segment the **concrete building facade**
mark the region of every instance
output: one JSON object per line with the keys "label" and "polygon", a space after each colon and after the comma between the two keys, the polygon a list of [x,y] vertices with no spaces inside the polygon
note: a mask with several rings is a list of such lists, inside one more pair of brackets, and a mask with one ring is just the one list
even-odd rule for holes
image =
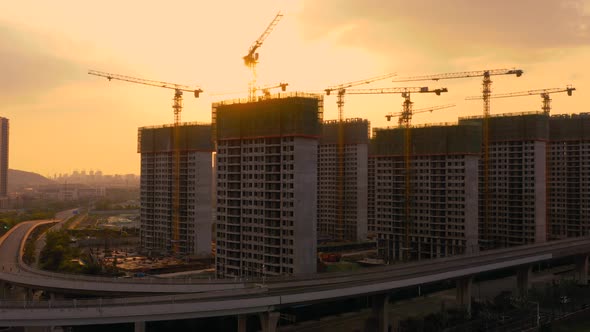
{"label": "concrete building facade", "polygon": [[205,257],[211,255],[212,187],[212,160],[213,144],[211,140],[211,124],[184,123],[178,129],[178,134],[174,135],[174,126],[147,127],[139,128],[138,151],[141,155],[140,212],[140,244],[143,252],[155,255],[169,255],[174,251],[173,216],[175,183],[174,179],[175,161],[174,151],[178,148],[180,157],[178,169],[179,173],[178,244],[178,254],[183,255]]}
{"label": "concrete building facade", "polygon": [[[546,157],[548,149],[549,129],[548,116],[542,113],[534,112],[530,113],[505,114],[489,117],[489,158],[487,220],[484,214],[484,194],[483,161],[480,161],[479,190],[480,188],[479,230],[481,246],[486,249],[544,242],[547,236],[546,228],[547,222],[547,168]],[[463,118],[459,120],[460,124],[481,123],[481,117]]]}
{"label": "concrete building facade", "polygon": [[[481,151],[481,127],[476,125],[449,125],[413,128],[411,133],[410,194],[406,197],[406,175],[404,149],[404,128],[376,129],[371,141],[370,156],[372,168],[371,186],[374,191],[368,195],[374,197],[373,209],[374,227],[378,243],[378,255],[388,261],[400,260],[405,257],[414,260],[443,257],[476,251],[478,239],[478,189],[477,185],[478,163]],[[409,221],[408,230],[409,246],[405,248],[406,220]],[[409,216],[406,216],[405,205],[406,198],[410,200]]]}
{"label": "concrete building facade", "polygon": [[317,222],[317,188],[318,146],[322,117],[322,96],[297,93],[274,95],[269,99],[252,102],[245,100],[226,101],[213,104],[213,123],[217,149],[216,266],[217,276],[222,278],[311,273],[316,272]]}
{"label": "concrete building facade", "polygon": [[[339,165],[338,155],[339,143],[339,121],[325,121],[322,125],[322,134],[320,141],[318,159],[318,235],[320,239],[329,240],[341,240],[358,242],[367,240],[368,170],[369,121],[357,118],[355,119],[347,119],[342,123],[343,155],[342,166]],[[342,167],[342,187],[340,190],[339,177],[339,167]]]}
{"label": "concrete building facade", "polygon": [[581,114],[552,116],[549,121],[550,125],[550,136],[548,162],[549,174],[548,178],[549,210],[548,231],[551,239],[557,239],[590,235],[590,112]]}

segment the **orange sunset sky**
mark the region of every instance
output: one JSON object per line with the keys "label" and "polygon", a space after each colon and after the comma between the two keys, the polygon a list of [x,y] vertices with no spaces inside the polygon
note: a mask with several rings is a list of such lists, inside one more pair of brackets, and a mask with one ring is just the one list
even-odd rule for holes
{"label": "orange sunset sky", "polygon": [[[111,81],[86,74],[91,69],[201,87],[205,92],[198,100],[186,94],[183,121],[211,122],[211,102],[236,96],[211,94],[242,91],[245,97],[250,73],[241,60],[248,49],[280,9],[286,14],[259,51],[258,80],[260,84],[288,82],[290,91],[320,91],[329,86],[394,72],[401,76],[514,67],[525,70],[523,77],[494,76],[493,92],[498,93],[574,85],[578,89],[571,98],[561,94],[553,95],[553,114],[588,112],[590,83],[590,0],[462,0],[434,1],[371,0],[211,1],[115,1],[23,0],[0,2],[0,115],[10,119],[10,167],[40,173],[47,176],[75,170],[101,170],[105,173],[139,173],[139,157],[136,152],[138,127],[172,122],[172,91],[117,81]],[[414,124],[455,122],[459,116],[479,115],[482,110],[481,101],[465,101],[465,96],[480,95],[481,78],[432,82],[393,83],[386,81],[360,87],[426,86],[448,88],[450,93],[437,97],[431,94],[413,95],[415,109],[454,102],[458,107],[414,116]],[[399,95],[351,96],[346,97],[345,116],[369,118],[373,127],[388,126],[384,114],[400,111],[402,99]],[[491,114],[540,110],[541,97],[526,97],[492,100]],[[325,97],[325,119],[336,118],[335,96]]]}

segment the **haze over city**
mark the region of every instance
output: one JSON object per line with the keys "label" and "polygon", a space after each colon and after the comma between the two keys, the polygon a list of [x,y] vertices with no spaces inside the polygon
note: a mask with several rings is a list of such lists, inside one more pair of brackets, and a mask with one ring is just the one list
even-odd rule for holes
{"label": "haze over city", "polygon": [[[329,86],[395,71],[401,76],[497,68],[522,68],[526,73],[519,79],[494,77],[493,92],[498,93],[574,85],[580,91],[590,90],[590,82],[586,62],[590,55],[590,1],[500,1],[492,2],[455,0],[444,3],[430,0],[415,2],[377,0],[359,1],[177,1],[157,4],[138,1],[103,1],[97,4],[69,1],[38,2],[34,1],[6,2],[0,5],[0,100],[0,112],[11,119],[10,167],[49,175],[79,169],[100,169],[107,173],[139,173],[139,156],[136,152],[138,126],[172,122],[172,93],[165,90],[105,80],[87,75],[87,68],[201,87],[205,92],[198,100],[186,95],[183,121],[211,122],[210,102],[238,95],[210,95],[215,93],[238,92],[245,96],[250,73],[240,59],[251,43],[279,9],[287,14],[262,49],[258,75],[260,84],[288,82],[290,91],[320,91]],[[456,103],[456,108],[415,115],[414,124],[456,121],[457,116],[481,115],[481,102],[464,100],[465,96],[480,95],[481,80],[466,79],[410,84],[379,82],[366,87],[411,86],[448,87],[449,93],[439,97],[415,95],[415,108]],[[401,111],[402,98],[395,95],[348,96],[345,117],[367,117],[373,127],[386,126],[385,113]],[[491,114],[540,110],[540,97],[500,99],[492,101]],[[554,98],[552,114],[584,112],[590,104],[587,98],[561,95]],[[336,119],[335,97],[325,97],[325,119]]]}

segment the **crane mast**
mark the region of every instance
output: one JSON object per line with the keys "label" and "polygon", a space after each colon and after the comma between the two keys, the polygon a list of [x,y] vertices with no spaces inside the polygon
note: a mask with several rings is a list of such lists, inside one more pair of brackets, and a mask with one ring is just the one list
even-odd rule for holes
{"label": "crane mast", "polygon": [[519,78],[524,72],[522,69],[498,69],[474,71],[469,71],[429,75],[401,78],[393,80],[395,82],[421,81],[428,80],[457,79],[462,78],[483,77],[482,86],[483,112],[482,127],[483,136],[482,138],[483,142],[482,146],[483,172],[482,176],[483,180],[483,198],[482,202],[483,214],[483,221],[482,223],[480,241],[485,248],[490,247],[490,242],[488,229],[489,223],[489,204],[490,200],[489,181],[489,139],[490,135],[489,130],[490,104],[491,89],[492,83],[491,76],[502,75],[514,75]]}
{"label": "crane mast", "polygon": [[[411,214],[411,174],[412,170],[411,165],[411,121],[413,113],[413,103],[411,100],[411,93],[435,93],[438,97],[442,93],[448,92],[448,88],[439,88],[431,90],[427,87],[400,87],[396,88],[360,89],[349,90],[348,93],[353,94],[400,94],[404,99],[402,106],[402,112],[399,113],[399,124],[404,130],[404,220],[403,224],[404,226],[403,249],[403,260],[410,261],[412,248],[410,242]],[[439,108],[431,108],[429,111],[436,109],[445,108],[444,106]]]}
{"label": "crane mast", "polygon": [[244,63],[250,69],[252,73],[252,77],[249,83],[249,100],[254,102],[256,90],[256,81],[257,77],[256,68],[257,62],[258,64],[259,55],[257,51],[263,44],[265,40],[270,34],[274,29],[283,16],[283,14],[279,11],[274,18],[259,37],[250,47],[247,54],[243,57]]}
{"label": "crane mast", "polygon": [[173,139],[174,143],[173,156],[173,188],[172,217],[172,250],[175,255],[179,254],[179,249],[180,235],[179,231],[180,215],[180,158],[179,135],[179,129],[181,121],[181,114],[183,106],[182,101],[183,92],[192,92],[197,99],[203,91],[201,88],[193,88],[185,85],[145,79],[123,75],[108,73],[89,69],[88,74],[106,78],[110,81],[114,79],[133,83],[156,87],[170,89],[174,90],[173,104],[172,105],[174,116]]}

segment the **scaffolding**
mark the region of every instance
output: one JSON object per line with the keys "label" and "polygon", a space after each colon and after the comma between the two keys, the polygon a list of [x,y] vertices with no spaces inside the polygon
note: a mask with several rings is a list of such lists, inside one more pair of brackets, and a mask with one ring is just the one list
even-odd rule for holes
{"label": "scaffolding", "polygon": [[[370,127],[370,123],[368,120],[359,118],[350,118],[343,121],[344,126],[343,130],[344,137],[343,144],[368,144],[369,140]],[[325,120],[322,125],[322,134],[320,140],[320,144],[338,144],[339,136],[338,128],[339,124],[339,120]]]}
{"label": "scaffolding", "polygon": [[[423,126],[413,127],[412,134],[411,155],[463,154],[474,154],[481,153],[481,145],[482,141],[481,130],[481,126],[468,124],[463,124],[459,125],[451,125]],[[373,132],[373,137],[370,144],[370,155],[379,155],[404,156],[404,128],[376,128]]]}
{"label": "scaffolding", "polygon": [[571,140],[590,140],[590,113],[579,113],[581,114],[563,115],[555,115],[550,117],[550,138],[552,141]]}
{"label": "scaffolding", "polygon": [[315,137],[319,137],[321,133],[321,124],[323,120],[323,95],[295,92],[274,94],[269,98],[262,98],[253,102],[246,99],[236,99],[217,102],[212,105],[212,135],[214,140],[225,139],[237,139],[249,137],[265,137],[297,135]]}
{"label": "scaffolding", "polygon": [[[138,140],[137,153],[150,153],[173,152],[175,148],[174,141],[174,124],[165,124],[167,125],[139,127],[138,132]],[[200,123],[196,122],[188,122],[180,124],[178,128],[178,146],[179,151],[213,151],[214,147],[211,138],[211,132],[212,128],[211,124]]]}
{"label": "scaffolding", "polygon": [[[549,116],[541,112],[525,112],[521,113],[508,113],[490,116],[489,121],[489,137],[490,141],[522,141],[529,140],[548,139],[549,120]],[[483,119],[480,115],[473,117],[467,117],[459,118],[459,124],[468,124],[481,125]]]}

